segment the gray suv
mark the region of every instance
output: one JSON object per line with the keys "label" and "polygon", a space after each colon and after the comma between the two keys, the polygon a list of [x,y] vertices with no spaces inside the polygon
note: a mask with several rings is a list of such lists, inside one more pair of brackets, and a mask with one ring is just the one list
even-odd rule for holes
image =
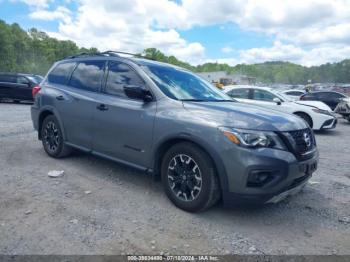
{"label": "gray suv", "polygon": [[32,121],[45,150],[49,156],[56,158],[67,156],[73,148],[137,168],[160,178],[169,199],[178,207],[187,211],[194,212],[206,209],[222,199],[225,205],[276,202],[299,191],[306,183],[316,169],[318,161],[318,153],[313,132],[304,121],[295,116],[237,102],[191,72],[178,67],[137,57],[125,57],[113,51],[91,55],[78,55],[67,58],[54,64],[41,84],[41,88],[34,91],[35,101],[31,109]]}

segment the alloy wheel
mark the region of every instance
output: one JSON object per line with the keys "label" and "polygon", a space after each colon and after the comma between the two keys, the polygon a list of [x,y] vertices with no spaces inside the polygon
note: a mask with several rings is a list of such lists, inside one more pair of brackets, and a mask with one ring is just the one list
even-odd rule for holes
{"label": "alloy wheel", "polygon": [[202,189],[202,178],[201,171],[198,165],[193,158],[187,155],[183,154],[178,154],[171,159],[168,166],[168,182],[171,189],[178,199],[185,201],[192,201],[196,199],[199,195]]}

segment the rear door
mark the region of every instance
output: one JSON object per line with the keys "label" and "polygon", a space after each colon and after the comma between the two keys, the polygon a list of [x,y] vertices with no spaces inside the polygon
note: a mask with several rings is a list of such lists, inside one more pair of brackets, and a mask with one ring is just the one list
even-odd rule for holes
{"label": "rear door", "polygon": [[104,87],[102,93],[97,95],[97,99],[99,103],[94,109],[94,115],[93,150],[101,154],[143,167],[147,166],[152,143],[153,127],[156,111],[156,102],[154,101],[145,103],[143,100],[131,99],[124,93],[124,86],[129,85],[138,86],[147,89],[146,84],[132,66],[122,62],[113,61],[109,63]]}
{"label": "rear door", "polygon": [[95,100],[96,93],[100,91],[101,86],[101,82],[103,78],[105,62],[104,60],[92,61],[81,61],[77,63],[70,62],[58,65],[47,78],[62,84],[54,84],[50,90],[50,97],[53,101],[54,107],[57,110],[66,135],[66,139],[69,143],[80,147],[87,150],[91,149],[92,135],[92,123]]}
{"label": "rear door", "polygon": [[32,83],[26,77],[22,76],[17,76],[16,78],[16,82],[17,84],[13,86],[10,92],[11,92],[13,98],[21,100],[33,100],[32,95]]}

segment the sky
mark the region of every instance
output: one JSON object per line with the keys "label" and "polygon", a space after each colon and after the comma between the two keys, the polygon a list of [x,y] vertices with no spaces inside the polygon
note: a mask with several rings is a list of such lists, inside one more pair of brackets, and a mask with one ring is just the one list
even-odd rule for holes
{"label": "sky", "polygon": [[64,40],[69,39],[84,47],[97,47],[100,51],[109,50],[116,50],[128,52],[140,52],[147,47],[154,47],[169,55],[174,55],[179,59],[195,65],[207,62],[223,62],[232,65],[240,63],[258,63],[268,61],[287,61],[308,66],[337,62],[350,57],[350,0],[97,0],[0,0],[0,18],[8,23],[17,23],[26,30],[34,27],[46,32],[51,36]]}

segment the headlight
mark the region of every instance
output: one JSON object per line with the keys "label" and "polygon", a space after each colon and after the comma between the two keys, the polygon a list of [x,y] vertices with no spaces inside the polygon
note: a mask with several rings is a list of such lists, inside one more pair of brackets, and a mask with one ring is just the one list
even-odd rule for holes
{"label": "headlight", "polygon": [[259,131],[244,129],[238,129],[226,127],[219,127],[219,129],[229,140],[235,144],[243,147],[252,148],[258,148],[262,147],[279,149],[283,150],[287,150],[284,144],[276,133],[267,131]]}
{"label": "headlight", "polygon": [[329,111],[317,108],[314,108],[311,110],[317,113],[328,115],[332,116],[331,112],[329,112]]}

